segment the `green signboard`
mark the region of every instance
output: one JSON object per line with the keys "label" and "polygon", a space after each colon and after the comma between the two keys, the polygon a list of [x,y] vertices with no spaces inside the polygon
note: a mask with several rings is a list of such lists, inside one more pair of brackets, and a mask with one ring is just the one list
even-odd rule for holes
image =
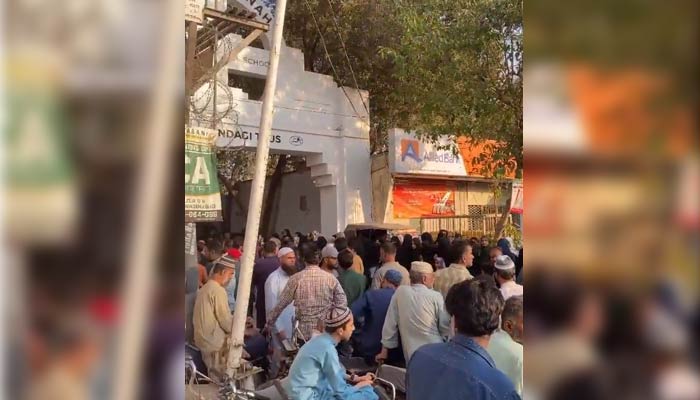
{"label": "green signboard", "polygon": [[217,131],[204,128],[186,127],[185,135],[185,222],[222,221],[222,211],[220,190],[217,178],[214,140],[217,136]]}

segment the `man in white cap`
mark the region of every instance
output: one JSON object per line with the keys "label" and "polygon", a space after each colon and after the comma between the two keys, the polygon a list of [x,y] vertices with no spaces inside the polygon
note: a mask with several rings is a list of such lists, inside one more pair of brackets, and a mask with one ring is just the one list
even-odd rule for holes
{"label": "man in white cap", "polygon": [[210,369],[215,366],[217,355],[222,352],[227,335],[231,332],[232,324],[232,318],[227,295],[226,288],[234,277],[235,265],[234,261],[228,257],[224,257],[213,264],[208,281],[197,293],[193,313],[194,342],[201,352],[204,363]]}
{"label": "man in white cap", "polygon": [[382,351],[376,356],[376,360],[385,360],[388,355],[388,350],[399,347],[399,334],[406,362],[408,363],[413,353],[420,347],[426,344],[444,342],[450,333],[450,316],[445,312],[443,297],[439,292],[432,290],[435,278],[432,266],[426,262],[414,261],[411,265],[410,278],[411,286],[404,285],[399,287],[392,298],[382,331]]}
{"label": "man in white cap", "polygon": [[318,267],[320,255],[316,246],[309,246],[304,248],[302,254],[306,267],[301,271],[291,276],[280,296],[276,306],[269,312],[266,328],[270,331],[285,308],[294,301],[296,319],[299,323],[299,329],[305,341],[310,339],[329,308],[347,306],[347,298],[338,280]]}
{"label": "man in white cap", "polygon": [[[277,255],[280,263],[280,267],[270,274],[265,283],[264,289],[266,314],[269,314],[279,301],[279,298],[285,287],[290,277],[297,272],[296,265],[296,256],[294,250],[288,247],[285,247],[280,249]],[[282,341],[293,336],[294,304],[289,304],[283,310],[275,324],[271,328],[271,341],[273,353],[270,372],[273,377],[277,375],[279,364],[283,355]]]}
{"label": "man in white cap", "polygon": [[337,260],[339,252],[338,251],[333,244],[328,244],[321,250],[321,255],[322,259],[320,264],[320,268],[325,271],[332,274],[337,278],[339,275],[337,269]]}
{"label": "man in white cap", "polygon": [[500,286],[500,290],[503,296],[504,300],[508,300],[512,296],[523,296],[523,286],[516,283],[515,280],[515,264],[508,255],[501,255],[501,256],[497,256],[494,264],[495,272],[495,278]]}
{"label": "man in white cap", "polygon": [[287,389],[291,398],[303,400],[322,399],[353,400],[375,400],[379,398],[372,388],[374,378],[371,373],[364,376],[348,376],[345,369],[340,362],[336,348],[338,344],[349,340],[355,328],[352,313],[347,307],[331,307],[324,317],[325,333],[313,338],[300,349],[290,369]]}

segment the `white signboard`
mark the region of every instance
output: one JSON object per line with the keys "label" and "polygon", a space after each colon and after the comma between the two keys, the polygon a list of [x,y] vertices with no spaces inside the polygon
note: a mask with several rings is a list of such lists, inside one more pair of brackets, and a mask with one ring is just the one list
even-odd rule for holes
{"label": "white signboard", "polygon": [[185,0],[185,20],[199,23],[203,23],[203,11],[205,4],[205,0]]}
{"label": "white signboard", "polygon": [[185,223],[185,254],[195,256],[197,248],[196,233],[196,227],[195,223]]}
{"label": "white signboard", "polygon": [[276,3],[276,0],[236,0],[229,5],[230,10],[229,12],[234,15],[245,18],[253,19],[266,24],[272,24],[273,20]]}
{"label": "white signboard", "polygon": [[[267,72],[269,65],[269,52],[266,50],[250,47],[246,47],[237,55],[235,59],[229,62],[228,67],[230,70],[234,70],[240,72],[239,75],[265,78],[267,76]],[[239,40],[241,40],[240,37],[231,36],[233,46]]]}
{"label": "white signboard", "polygon": [[515,180],[512,185],[511,202],[511,207],[510,212],[516,214],[522,214],[524,209],[523,205],[524,201],[523,194],[523,184],[522,180]]}
{"label": "white signboard", "polygon": [[414,135],[399,129],[393,129],[389,131],[389,150],[390,168],[392,172],[406,174],[437,175],[455,176],[464,177],[468,175],[465,166],[463,158],[459,153],[455,154],[451,149],[438,150],[438,146],[450,144],[447,140],[435,145],[421,141]]}

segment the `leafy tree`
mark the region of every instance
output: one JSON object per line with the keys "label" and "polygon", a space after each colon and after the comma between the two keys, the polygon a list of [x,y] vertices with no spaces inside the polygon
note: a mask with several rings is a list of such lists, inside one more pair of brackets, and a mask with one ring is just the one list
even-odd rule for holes
{"label": "leafy tree", "polygon": [[[413,130],[428,140],[436,141],[443,137],[455,138],[465,136],[477,141],[493,138],[493,160],[503,165],[512,158],[522,166],[522,0],[301,0],[288,3],[284,34],[287,45],[301,49],[305,53],[305,70],[333,76],[339,85],[361,88],[369,92],[370,138],[372,153],[386,151],[388,128],[397,127]],[[502,167],[493,172],[494,177],[500,177]]]}
{"label": "leafy tree", "polygon": [[513,157],[522,166],[522,0],[394,0],[395,18],[403,33],[396,44],[383,46],[382,53],[394,63],[393,75],[399,83],[391,95],[391,101],[406,114],[403,119],[407,128],[430,140],[436,140],[441,137],[449,137],[456,141],[457,137],[464,136],[479,141],[491,138],[499,143],[494,154],[497,162],[504,162]]}
{"label": "leafy tree", "polygon": [[370,93],[371,136],[373,153],[386,150],[386,133],[389,128],[397,126],[414,130],[429,140],[466,135],[476,140],[494,139],[501,143],[496,150],[497,157],[505,161],[513,157],[521,164],[522,160],[522,0],[346,0],[303,0],[289,4],[285,34],[287,44],[304,50],[306,70],[334,76],[340,85],[358,86]]}

